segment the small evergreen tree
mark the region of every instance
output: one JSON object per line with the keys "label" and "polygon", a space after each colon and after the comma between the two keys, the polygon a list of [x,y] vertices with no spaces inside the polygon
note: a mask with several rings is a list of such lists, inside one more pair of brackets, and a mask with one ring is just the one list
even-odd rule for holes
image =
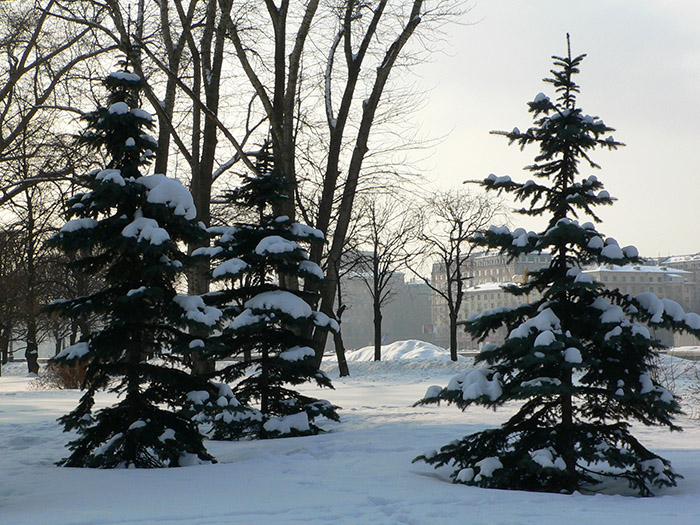
{"label": "small evergreen tree", "polygon": [[209,418],[219,410],[214,418],[213,438],[218,439],[266,438],[317,434],[321,429],[314,421],[320,416],[338,421],[337,408],[328,402],[299,394],[292,386],[312,381],[320,386],[332,388],[330,379],[313,365],[314,352],[304,335],[312,324],[338,330],[337,323],[311,307],[318,294],[303,291],[300,279],[309,282],[323,279],[322,269],[310,260],[302,245],[323,237],[323,232],[290,220],[288,216],[276,216],[274,211],[285,196],[286,178],[274,168],[272,159],[265,146],[257,159],[258,175],[244,176],[241,186],[229,193],[226,200],[248,212],[251,222],[243,221],[229,227],[216,227],[209,229],[218,237],[213,248],[199,249],[194,255],[213,256],[216,263],[212,273],[213,280],[223,283],[223,288],[204,299],[222,310],[225,324],[220,335],[207,342],[203,351],[216,359],[236,359],[221,370],[219,376],[225,383],[233,384],[233,388],[219,404],[220,410],[210,401],[204,409]]}
{"label": "small evergreen tree", "polygon": [[[53,361],[61,366],[87,362],[84,394],[75,410],[60,419],[66,431],[76,430],[79,437],[69,444],[72,453],[58,464],[66,466],[107,468],[177,466],[213,459],[206,451],[196,425],[175,411],[185,403],[189,392],[214,389],[179,368],[190,345],[189,337],[183,329],[187,318],[200,323],[213,324],[220,313],[198,304],[196,299],[177,295],[174,283],[181,273],[183,256],[177,243],[201,238],[204,233],[194,220],[196,214],[191,195],[179,182],[159,174],[144,177],[140,171],[156,147],[156,141],[144,131],[153,127],[151,115],[138,107],[138,92],[143,81],[125,67],[123,71],[112,73],[103,82],[109,93],[107,106],[85,115],[89,127],[78,141],[92,148],[104,150],[109,161],[105,169],[92,171],[79,180],[87,190],[69,201],[68,221],[50,242],[69,253],[80,254],[71,264],[80,271],[104,274],[105,286],[98,292],[72,300],[58,301],[49,308],[68,316],[95,315],[94,331],[83,334],[81,341],[61,352]],[[104,388],[121,395],[117,404],[92,412],[95,393]]]}
{"label": "small evergreen tree", "polygon": [[479,432],[416,458],[434,465],[454,464],[452,477],[455,482],[484,487],[571,493],[594,485],[607,478],[623,479],[642,496],[650,495],[653,487],[674,486],[678,477],[666,460],[651,452],[631,435],[629,420],[681,430],[671,420],[681,410],[674,395],[653,381],[653,357],[662,345],[651,337],[646,326],[680,328],[699,333],[700,315],[684,313],[676,302],[659,300],[651,292],[632,297],[605,288],[581,270],[583,265],[591,262],[621,265],[639,260],[635,247],[621,248],[613,238],[606,238],[589,222],[580,225],[576,217],[584,213],[599,222],[592,208],[613,203],[597,177],[578,178],[580,162],[597,169],[588,152],[600,147],[614,149],[622,145],[607,134],[614,131],[598,118],[585,115],[576,104],[577,86],[573,79],[585,54],[572,59],[570,49],[566,57],[554,57],[553,77],[544,80],[554,86],[558,96],[555,102],[541,93],[529,105],[535,125],[526,131],[496,132],[521,145],[535,144],[540,148],[533,164],[525,168],[537,177],[522,184],[492,174],[481,183],[487,190],[504,191],[531,205],[519,213],[550,217],[546,230],[538,233],[492,227],[474,242],[510,256],[547,251],[553,256],[550,266],[530,273],[526,283],[506,287],[507,292],[523,298],[537,291],[540,298],[513,308],[500,308],[469,316],[465,329],[480,341],[499,327],[506,327],[505,343],[486,346],[475,361],[486,365],[454,377],[446,388],[432,387],[419,404],[446,401],[464,409],[474,403],[495,408],[511,401],[522,403],[516,414],[500,427]]}

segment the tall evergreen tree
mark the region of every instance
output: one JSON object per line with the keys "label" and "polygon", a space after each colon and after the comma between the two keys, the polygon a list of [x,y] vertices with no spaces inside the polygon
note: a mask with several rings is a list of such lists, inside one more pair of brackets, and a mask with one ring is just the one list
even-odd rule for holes
{"label": "tall evergreen tree", "polygon": [[[86,115],[88,126],[78,142],[105,152],[109,162],[105,169],[92,171],[79,180],[86,190],[69,201],[68,221],[50,242],[71,254],[80,254],[72,264],[76,269],[91,273],[103,272],[106,286],[97,293],[52,304],[50,308],[67,316],[94,315],[97,321],[92,332],[83,334],[80,342],[66,349],[53,359],[58,364],[88,363],[84,394],[75,410],[60,419],[66,431],[76,430],[79,437],[69,444],[72,453],[58,464],[67,466],[108,468],[177,466],[213,459],[206,451],[196,425],[176,412],[187,400],[187,393],[213,389],[179,368],[191,344],[184,325],[186,320],[212,325],[220,313],[197,302],[197,298],[176,295],[175,283],[182,270],[183,255],[177,243],[198,239],[205,233],[194,220],[196,213],[191,196],[180,183],[161,174],[146,176],[140,170],[152,155],[157,142],[145,131],[153,127],[152,116],[138,107],[138,93],[143,80],[125,68],[109,75],[103,82],[108,91],[108,105]],[[119,393],[120,401],[93,413],[95,392],[103,389]]]}
{"label": "tall evergreen tree", "polygon": [[653,380],[653,357],[662,345],[651,337],[647,326],[684,329],[696,333],[700,332],[700,315],[684,313],[678,304],[646,293],[633,297],[606,289],[581,270],[584,265],[592,262],[619,265],[639,261],[635,247],[621,248],[614,239],[599,233],[592,222],[578,224],[578,215],[586,215],[599,222],[593,208],[614,202],[596,176],[579,177],[579,164],[598,169],[588,154],[598,147],[614,149],[622,145],[608,134],[615,131],[598,118],[584,114],[575,102],[580,87],[573,80],[585,55],[572,58],[570,50],[565,57],[553,57],[555,68],[545,82],[552,84],[558,94],[555,101],[540,93],[528,104],[535,124],[526,131],[496,132],[523,147],[532,143],[540,147],[534,163],[525,168],[537,177],[522,184],[493,174],[480,183],[488,190],[510,193],[519,201],[529,201],[530,206],[519,213],[550,218],[546,229],[539,233],[493,227],[475,239],[478,244],[511,256],[548,251],[553,256],[550,266],[530,273],[526,283],[506,287],[506,291],[519,297],[539,297],[516,307],[490,310],[468,317],[465,330],[480,340],[502,326],[508,334],[501,345],[487,345],[475,361],[485,366],[455,376],[446,388],[431,387],[420,404],[447,401],[463,410],[474,403],[495,408],[512,401],[522,403],[516,414],[500,427],[476,433],[416,458],[437,466],[452,463],[456,468],[451,477],[456,482],[483,487],[561,492],[590,488],[608,478],[626,480],[641,496],[651,495],[652,487],[675,486],[678,476],[667,461],[648,450],[630,434],[630,420],[680,431],[672,419],[680,410],[676,397]]}
{"label": "tall evergreen tree", "polygon": [[232,384],[232,394],[220,399],[220,410],[211,399],[206,408],[209,415],[219,410],[214,422],[214,439],[268,438],[316,434],[322,429],[315,423],[319,416],[338,421],[337,408],[328,402],[303,395],[290,387],[311,381],[322,387],[332,387],[330,379],[313,365],[314,352],[310,341],[303,335],[310,333],[309,326],[322,326],[337,330],[337,323],[310,306],[317,298],[317,294],[303,291],[301,280],[319,282],[324,276],[320,266],[308,260],[308,253],[302,246],[325,237],[320,231],[274,213],[288,193],[286,179],[275,167],[269,150],[265,146],[258,157],[256,176],[244,175],[241,186],[226,195],[229,202],[247,211],[250,219],[227,227],[216,227],[209,229],[218,237],[213,248],[201,248],[194,255],[212,256],[216,262],[212,274],[213,280],[223,283],[222,289],[207,295],[204,299],[222,310],[225,322],[220,335],[203,344],[203,352],[217,359],[236,359],[221,370],[219,376],[226,384]]}

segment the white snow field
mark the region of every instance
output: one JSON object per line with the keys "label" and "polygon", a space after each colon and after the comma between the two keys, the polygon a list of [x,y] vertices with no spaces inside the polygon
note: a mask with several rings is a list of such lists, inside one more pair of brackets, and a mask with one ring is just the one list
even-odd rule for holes
{"label": "white snow field", "polygon": [[[98,470],[55,467],[53,463],[66,455],[65,444],[70,437],[62,432],[55,419],[74,408],[81,393],[69,390],[35,390],[19,364],[5,366],[0,381],[0,524],[138,524],[161,523],[190,524],[282,524],[308,523],[389,524],[666,524],[683,525],[700,523],[700,422],[685,417],[679,421],[686,431],[674,434],[658,428],[635,427],[635,435],[652,450],[669,459],[684,477],[676,488],[659,490],[655,499],[606,494],[564,495],[480,489],[450,483],[448,469],[436,470],[423,463],[410,463],[415,456],[472,432],[501,423],[514,410],[510,406],[496,412],[477,408],[463,413],[451,406],[411,407],[431,385],[446,385],[450,377],[471,367],[469,358],[454,364],[440,355],[409,359],[407,354],[387,348],[386,355],[405,356],[379,363],[350,361],[351,377],[340,379],[331,360],[323,366],[334,379],[335,390],[305,389],[342,407],[340,424],[326,423],[329,432],[318,436],[250,442],[207,442],[208,449],[218,458],[218,464],[155,470]],[[110,394],[98,394],[98,403],[110,402]],[[414,341],[403,346],[419,347]]]}

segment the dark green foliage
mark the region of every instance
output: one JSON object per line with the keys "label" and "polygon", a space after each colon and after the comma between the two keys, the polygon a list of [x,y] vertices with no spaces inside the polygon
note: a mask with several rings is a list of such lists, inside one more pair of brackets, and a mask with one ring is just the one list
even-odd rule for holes
{"label": "dark green foliage", "polygon": [[266,152],[261,155],[258,165],[259,175],[243,177],[243,184],[227,196],[231,203],[249,210],[257,220],[253,222],[241,222],[229,227],[218,227],[209,229],[217,237],[214,248],[202,248],[193,255],[212,257],[215,263],[212,275],[214,280],[223,283],[223,288],[206,296],[204,300],[222,310],[225,322],[220,336],[210,338],[204,349],[209,355],[219,360],[234,360],[218,374],[224,382],[232,384],[233,400],[221,401],[225,413],[213,416],[217,408],[211,403],[200,418],[212,420],[214,438],[221,439],[264,438],[317,434],[321,429],[315,422],[320,416],[338,421],[337,408],[328,402],[299,394],[293,387],[311,381],[322,387],[332,387],[330,379],[313,365],[314,352],[305,334],[311,325],[337,327],[336,323],[310,306],[316,300],[316,294],[303,291],[301,280],[306,282],[324,278],[321,269],[309,260],[304,245],[315,239],[323,239],[322,232],[293,221],[287,216],[276,216],[273,210],[284,197],[285,178],[275,170]]}
{"label": "dark green foliage", "polygon": [[[59,354],[53,361],[57,365],[87,364],[84,384],[85,392],[77,408],[61,419],[66,431],[77,430],[78,438],[70,443],[71,455],[59,463],[66,466],[107,468],[176,466],[213,459],[206,451],[195,423],[176,412],[186,404],[188,392],[214,388],[181,370],[192,339],[185,331],[187,321],[210,320],[188,298],[176,295],[175,280],[182,272],[183,255],[177,243],[200,239],[205,233],[194,221],[196,213],[191,197],[179,182],[161,175],[142,176],[138,168],[147,162],[156,141],[144,132],[153,126],[150,115],[136,107],[141,79],[126,71],[110,74],[104,82],[110,93],[108,106],[87,114],[88,129],[78,140],[92,147],[104,149],[110,160],[106,169],[93,171],[79,180],[86,190],[69,201],[68,222],[49,242],[69,253],[79,254],[71,264],[83,272],[104,275],[105,286],[95,294],[52,304],[49,309],[73,317],[83,314],[96,316],[94,332],[82,334],[82,340]],[[93,412],[94,394],[103,388],[121,394],[118,404]]]}
{"label": "dark green foliage", "polygon": [[496,132],[523,147],[534,143],[540,148],[533,164],[525,168],[537,177],[523,184],[492,175],[480,183],[488,190],[507,192],[530,205],[520,213],[549,217],[547,228],[539,233],[492,227],[473,242],[511,257],[534,252],[551,252],[550,266],[529,274],[526,283],[508,286],[506,291],[524,299],[521,307],[500,308],[469,316],[465,330],[480,340],[502,326],[507,336],[503,344],[486,346],[475,361],[484,367],[460,374],[444,389],[433,388],[419,404],[447,401],[464,410],[473,403],[495,407],[514,401],[521,404],[516,414],[499,428],[476,433],[416,459],[436,465],[454,464],[453,481],[484,487],[559,492],[590,489],[605,479],[621,479],[642,496],[650,495],[653,487],[674,486],[678,477],[668,462],[643,447],[630,433],[630,420],[680,431],[672,419],[680,410],[675,396],[653,381],[653,359],[661,345],[650,336],[647,326],[700,331],[700,315],[684,313],[679,305],[647,293],[634,297],[607,290],[581,270],[588,263],[623,265],[639,261],[635,247],[620,248],[616,241],[597,232],[593,223],[578,224],[577,217],[584,214],[599,222],[593,210],[596,206],[612,204],[612,200],[596,177],[579,178],[580,163],[597,168],[588,153],[599,147],[614,149],[622,145],[607,135],[614,130],[597,118],[586,115],[575,105],[579,87],[572,81],[584,56],[572,58],[570,53],[565,57],[554,57],[553,77],[546,80],[556,88],[556,102],[540,93],[529,105],[535,123],[528,131]]}

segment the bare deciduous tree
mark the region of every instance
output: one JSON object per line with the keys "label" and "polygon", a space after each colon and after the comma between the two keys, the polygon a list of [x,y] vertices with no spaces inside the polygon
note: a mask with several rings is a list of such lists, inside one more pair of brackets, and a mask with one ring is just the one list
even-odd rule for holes
{"label": "bare deciduous tree", "polygon": [[467,262],[473,252],[474,246],[469,239],[495,221],[505,220],[505,210],[499,201],[490,196],[462,191],[450,190],[437,192],[427,197],[422,208],[423,213],[422,230],[418,237],[425,262],[430,261],[441,266],[440,270],[444,272],[444,280],[437,282],[430,279],[418,270],[415,264],[410,265],[411,270],[438,296],[446,303],[449,322],[449,346],[451,359],[457,361],[457,327],[464,294],[465,282],[471,278],[467,268]]}
{"label": "bare deciduous tree", "polygon": [[[62,207],[62,200],[56,187],[53,192],[48,185],[34,185],[25,189],[21,197],[13,198],[11,210],[17,221],[20,255],[17,261],[17,272],[21,285],[16,297],[19,303],[19,318],[23,331],[22,338],[25,343],[25,355],[29,373],[38,373],[39,343],[45,334],[40,329],[40,318],[41,308],[46,301],[52,268],[43,245],[46,240],[53,232],[53,222]],[[32,168],[25,162],[21,162],[19,169],[28,171]]]}
{"label": "bare deciduous tree", "polygon": [[[317,108],[308,108],[303,104],[308,100],[317,106],[320,99],[303,90],[305,60],[311,55],[309,41],[318,49],[326,43],[327,53],[322,62],[322,106],[325,112],[325,166],[321,169],[314,226],[326,234],[329,246],[317,242],[311,249],[311,259],[318,263],[327,258],[327,275],[321,290],[321,311],[331,316],[337,288],[338,273],[364,162],[370,148],[370,137],[392,72],[406,56],[410,42],[420,24],[430,31],[432,25],[455,13],[455,2],[414,0],[408,3],[382,0],[372,3],[348,0],[332,6],[323,5],[317,0],[310,0],[303,6],[295,6],[287,0],[264,0],[264,7],[233,10],[234,0],[219,0],[226,32],[234,46],[240,65],[254,90],[270,126],[276,169],[281,170],[289,182],[288,199],[280,207],[278,213],[294,217],[298,202],[295,192],[299,188],[301,172],[296,159],[304,124]],[[318,364],[321,358],[327,332],[318,329],[315,337]],[[262,33],[271,39],[269,46],[262,45],[256,39]],[[332,35],[326,30],[334,25],[336,29]]]}
{"label": "bare deciduous tree", "polygon": [[[55,22],[62,21],[100,44],[99,49],[117,49],[129,56],[137,73],[147,81],[146,98],[159,119],[157,169],[162,172],[175,161],[174,175],[189,180],[201,222],[210,223],[214,180],[240,163],[254,172],[253,163],[244,149],[246,142],[261,144],[269,130],[276,167],[289,180],[288,198],[276,212],[293,218],[300,210],[308,221],[326,234],[327,241],[311,247],[311,259],[327,268],[326,280],[321,286],[320,310],[331,316],[338,287],[338,270],[349,231],[356,195],[361,188],[363,176],[369,176],[368,161],[381,148],[376,138],[379,125],[396,117],[390,107],[400,90],[389,80],[395,70],[415,64],[417,53],[430,47],[437,26],[459,12],[459,0],[366,1],[348,0],[333,4],[312,0],[297,4],[288,0],[217,0],[164,0],[155,4],[143,0],[127,3],[117,0],[49,0]],[[204,293],[208,287],[204,267],[189,276],[189,293]],[[315,335],[318,365],[327,334],[319,330]],[[390,175],[400,170],[390,167],[379,171]],[[211,363],[200,363],[202,372],[211,368]],[[302,184],[316,177],[311,186]]]}
{"label": "bare deciduous tree", "polygon": [[[451,12],[450,2],[426,2],[416,0],[390,12],[386,11],[388,2],[383,0],[370,7],[365,3],[350,1],[345,3],[339,29],[330,50],[325,77],[325,102],[330,141],[327,164],[324,176],[317,225],[321,231],[328,232],[332,215],[336,220],[331,243],[327,255],[329,261],[340,260],[351,217],[364,160],[369,150],[369,141],[376,115],[391,73],[404,52],[409,41],[422,22],[430,31],[430,22],[441,21]],[[353,134],[348,126],[360,75],[373,66],[376,72],[367,96],[362,101],[361,116]],[[335,56],[341,43],[346,76],[338,109],[334,114],[332,99],[332,77],[334,70]],[[335,286],[338,276],[331,271],[327,274],[327,284],[322,290],[321,311],[326,312],[330,310],[334,301]],[[353,144],[344,182],[338,186],[342,166],[341,157],[343,146],[348,139]],[[385,43],[383,50],[368,56],[369,48],[374,39]],[[369,22],[359,26],[363,10],[369,10]],[[312,248],[312,259],[321,259],[321,247]],[[319,333],[316,338],[321,341],[325,339],[325,334]],[[398,23],[401,28],[391,27],[391,23]],[[371,62],[370,56],[378,58],[378,62]]]}
{"label": "bare deciduous tree", "polygon": [[374,361],[381,361],[382,327],[382,309],[393,300],[396,293],[394,276],[414,257],[414,253],[408,247],[415,240],[420,228],[419,215],[402,201],[391,196],[365,198],[360,209],[361,224],[360,245],[366,249],[357,252],[358,263],[356,271],[358,277],[364,282],[372,300],[373,310],[374,342]]}
{"label": "bare deciduous tree", "polygon": [[[46,0],[33,2],[0,2],[0,119],[0,164],[17,160],[22,153],[22,139],[33,121],[48,112],[54,113],[59,109],[76,110],[67,102],[71,88],[71,76],[81,64],[111,49],[85,45],[93,30],[91,24],[101,11],[83,13],[86,24],[79,26],[62,22],[58,17],[62,12],[57,0]],[[73,173],[70,166],[47,166],[42,170],[29,172],[25,178],[11,180],[0,174],[0,205],[6,203],[33,185],[44,182],[64,179]]]}
{"label": "bare deciduous tree", "polygon": [[[184,179],[189,185],[197,210],[197,219],[207,226],[211,225],[212,185],[216,179],[239,160],[252,169],[253,165],[243,152],[242,146],[261,122],[253,123],[248,119],[243,140],[239,143],[219,118],[226,37],[220,26],[222,17],[217,2],[170,0],[153,4],[141,0],[133,7],[118,0],[83,0],[83,4],[104,6],[105,17],[101,24],[92,24],[81,17],[70,0],[61,0],[66,10],[65,20],[75,24],[94,27],[128,57],[136,73],[146,81],[144,93],[159,122],[155,168],[156,172],[163,173],[175,162],[170,174]],[[209,284],[206,264],[196,264],[188,275],[188,292],[193,295],[207,293]],[[199,373],[213,372],[213,363],[205,359],[197,352],[193,352],[192,368]],[[225,136],[236,152],[234,157],[218,146],[220,133]],[[223,155],[228,155],[229,161],[222,160]],[[200,247],[192,244],[190,251]]]}
{"label": "bare deciduous tree", "polygon": [[0,287],[3,291],[0,301],[0,374],[1,376],[2,365],[6,364],[12,357],[10,353],[10,345],[13,333],[20,322],[20,296],[22,292],[22,283],[20,277],[20,262],[21,252],[20,231],[17,225],[12,225],[7,222],[3,222],[3,226],[0,230]]}

